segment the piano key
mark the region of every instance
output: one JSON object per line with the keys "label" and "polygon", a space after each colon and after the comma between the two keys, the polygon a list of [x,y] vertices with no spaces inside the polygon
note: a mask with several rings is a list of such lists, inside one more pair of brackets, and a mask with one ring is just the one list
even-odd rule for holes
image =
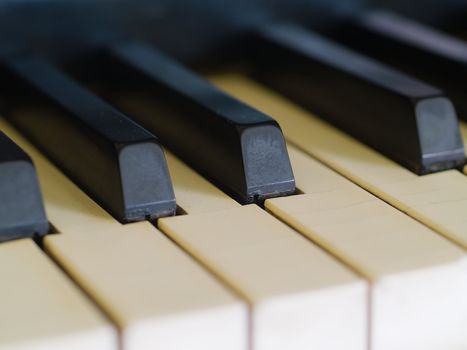
{"label": "piano key", "polygon": [[295,191],[293,175],[280,128],[274,120],[259,112],[224,94],[198,76],[156,50],[144,45],[131,43],[111,47],[101,59],[104,63],[99,72],[107,72],[102,79],[97,79],[96,83],[105,91],[104,95],[139,123],[159,136],[163,144],[201,173],[243,203],[250,203],[271,197],[290,194]]}
{"label": "piano key", "polygon": [[410,77],[350,50],[330,40],[296,26],[284,24],[269,26],[258,32],[255,43],[256,61],[255,69],[257,77],[268,85],[318,114],[322,118],[346,132],[417,174],[424,174],[462,166],[464,162],[464,152],[458,129],[456,112],[450,100],[438,89]]}
{"label": "piano key", "polygon": [[30,239],[22,239],[0,244],[0,277],[2,284],[0,291],[0,298],[2,302],[0,322],[0,348],[7,350],[19,349],[24,350],[52,350],[71,349],[118,350],[117,332],[103,315],[60,270]]}
{"label": "piano key", "polygon": [[35,168],[29,156],[3,133],[0,130],[0,238],[0,242],[21,238],[32,237],[36,235],[42,236],[48,232],[48,223],[44,208],[40,189],[36,176]]}
{"label": "piano key", "polygon": [[275,117],[281,125],[286,136],[292,143],[370,192],[428,226],[464,248],[467,248],[467,221],[463,213],[467,204],[467,179],[458,171],[447,171],[420,177],[341,132],[326,124],[310,113],[260,85],[238,75],[222,75],[212,79],[216,84],[235,96]]}
{"label": "piano key", "polygon": [[3,93],[7,112],[5,116],[23,132],[91,196],[118,219],[123,222],[134,221],[174,214],[176,206],[174,196],[163,153],[156,138],[115,109],[78,85],[52,65],[37,57],[22,56],[6,60],[3,65]]}
{"label": "piano key", "polygon": [[[234,209],[194,215],[188,215],[159,219],[160,228],[235,289],[250,303],[252,324],[251,345],[257,350],[328,348],[339,349],[366,349],[366,289],[364,283],[328,255],[286,226],[281,224],[254,204]],[[335,330],[339,330],[339,337],[335,337]]]}
{"label": "piano key", "polygon": [[248,314],[246,306],[170,241],[147,222],[133,223],[119,231],[112,230],[94,232],[92,236],[85,233],[81,235],[55,235],[46,240],[46,248],[78,282],[110,315],[121,330],[123,349],[133,350],[158,348],[163,349],[210,349],[247,350],[247,321]]}
{"label": "piano key", "polygon": [[467,346],[465,327],[467,320],[467,253],[423,225],[362,189],[292,146],[289,146],[289,153],[296,176],[297,186],[304,194],[299,196],[266,200],[265,207],[278,217],[339,257],[372,281],[371,300],[371,349],[455,349]]}
{"label": "piano key", "polygon": [[373,57],[437,86],[443,89],[453,102],[460,118],[467,120],[467,101],[464,87],[467,76],[467,43],[463,40],[452,37],[439,31],[393,13],[384,11],[368,11],[354,18],[341,27],[334,35],[338,40]]}
{"label": "piano key", "polygon": [[[207,202],[218,203],[222,192],[178,161],[177,165],[178,175],[173,177],[174,187],[180,207],[188,214],[158,220],[158,227],[234,289],[248,301],[251,311],[251,348],[257,350],[292,349],[367,349],[367,294],[366,283],[332,257],[255,205],[240,206],[233,201],[222,210],[206,211]],[[171,173],[175,173],[172,165],[176,159],[169,154],[168,162]]]}
{"label": "piano key", "polygon": [[173,181],[177,185],[174,189],[177,198],[180,198],[179,205],[183,207],[183,211],[187,213],[194,214],[234,208],[240,207],[240,204],[198,175],[175,156],[168,151],[166,154],[167,161]]}
{"label": "piano key", "polygon": [[66,177],[56,168],[50,165],[49,161],[44,157],[40,156],[38,152],[33,148],[5,120],[0,118],[0,128],[22,146],[27,148],[33,158],[37,171],[37,175],[45,197],[44,206],[49,216],[54,218],[54,226],[60,229],[66,226],[67,232],[75,233],[96,231],[108,229],[118,229],[121,225],[115,220],[104,210],[91,200]]}
{"label": "piano key", "polygon": [[96,302],[119,328],[123,350],[137,350],[150,348],[185,349],[208,349],[247,350],[247,310],[243,302],[214,278],[148,222],[142,222],[122,225],[99,207],[5,122],[0,120],[0,126],[19,144],[27,150],[38,166],[38,172],[41,179],[47,179],[44,189],[45,203],[51,222],[61,234],[49,235],[43,241],[45,248],[61,266]]}

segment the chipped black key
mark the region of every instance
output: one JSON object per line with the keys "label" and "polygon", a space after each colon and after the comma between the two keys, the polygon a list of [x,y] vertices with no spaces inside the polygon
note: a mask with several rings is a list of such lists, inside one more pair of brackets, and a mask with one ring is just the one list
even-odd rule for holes
{"label": "chipped black key", "polygon": [[269,26],[259,31],[255,39],[255,74],[259,79],[336,126],[390,158],[418,174],[424,174],[462,166],[464,161],[464,152],[455,110],[452,104],[440,90],[392,69],[318,35],[295,26],[285,24]]}
{"label": "chipped black key", "polygon": [[100,72],[105,72],[96,86],[104,87],[104,94],[130,117],[157,135],[163,144],[198,171],[242,203],[260,202],[266,198],[290,194],[295,190],[294,179],[281,129],[274,120],[225,94],[206,81],[168,57],[154,49],[143,44],[129,43],[110,48],[102,55]]}
{"label": "chipped black key", "polygon": [[52,65],[36,57],[18,57],[3,62],[1,74],[3,89],[5,116],[48,156],[72,179],[93,198],[121,222],[128,222],[170,215],[174,214],[176,207],[173,190],[163,152],[156,138],[150,133],[136,124],[121,113],[73,81]]}
{"label": "chipped black key", "polygon": [[4,134],[0,131],[0,242],[16,239],[33,237],[37,235],[41,236],[47,233],[48,229],[48,223],[44,209],[42,198],[34,166],[31,160],[27,154]]}
{"label": "chipped black key", "polygon": [[336,39],[371,56],[439,87],[443,89],[455,105],[458,114],[461,119],[467,120],[467,42],[453,37],[393,13],[381,11],[371,11],[353,18],[345,23],[333,34]]}

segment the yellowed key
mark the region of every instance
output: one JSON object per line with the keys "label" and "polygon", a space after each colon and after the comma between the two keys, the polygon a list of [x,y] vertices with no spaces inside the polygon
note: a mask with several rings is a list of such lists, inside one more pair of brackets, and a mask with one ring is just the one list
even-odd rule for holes
{"label": "yellowed key", "polygon": [[419,177],[350,137],[325,123],[282,97],[239,75],[221,75],[212,79],[217,85],[241,99],[275,118],[280,124],[288,140],[364,188],[432,228],[463,247],[467,249],[467,217],[465,213],[467,209],[467,178],[457,171],[453,170]]}
{"label": "yellowed key", "polygon": [[[118,326],[121,332],[121,343],[124,350],[165,349],[226,350],[247,350],[247,307],[243,302],[148,222],[123,225],[117,222],[77,188],[49,163],[46,159],[5,123],[1,120],[0,127],[31,156],[37,167],[39,178],[44,181],[43,194],[49,219],[61,234],[47,236],[44,240],[45,248],[111,318]],[[62,220],[63,214],[68,220]]]}
{"label": "yellowed key", "polygon": [[169,152],[166,152],[166,158],[170,170],[172,181],[178,185],[174,189],[178,204],[182,206],[187,213],[194,214],[206,212],[210,212],[240,207],[238,203],[231,198],[227,196],[222,192],[197,174]]}
{"label": "yellowed key", "polygon": [[223,349],[234,350],[247,349],[247,309],[239,300],[215,280],[187,255],[180,251],[165,237],[154,229],[149,223],[141,222],[129,225],[128,229],[93,232],[92,235],[70,235],[64,234],[48,238],[46,245],[48,250],[77,280],[110,315],[122,331],[122,343],[124,349],[205,349]]}
{"label": "yellowed key", "polygon": [[266,200],[265,207],[286,222],[342,259],[366,276],[372,282],[371,303],[371,348],[379,350],[400,349],[458,349],[467,348],[467,334],[465,330],[467,319],[467,257],[463,250],[426,227],[355,185],[289,144],[289,153],[299,189],[306,194],[298,196]]}
{"label": "yellowed key", "polygon": [[254,350],[288,349],[292,350],[319,349],[367,349],[367,287],[365,282],[329,255],[297,233],[255,205],[241,206],[169,154],[167,158],[178,203],[189,215],[160,219],[158,223],[159,227],[247,300],[251,308],[251,343]]}
{"label": "yellowed key", "polygon": [[24,239],[0,244],[0,278],[1,282],[0,293],[1,306],[0,311],[0,348],[4,350],[47,350],[76,349],[99,350],[118,350],[117,332],[106,318],[50,259],[37,247],[33,241]]}

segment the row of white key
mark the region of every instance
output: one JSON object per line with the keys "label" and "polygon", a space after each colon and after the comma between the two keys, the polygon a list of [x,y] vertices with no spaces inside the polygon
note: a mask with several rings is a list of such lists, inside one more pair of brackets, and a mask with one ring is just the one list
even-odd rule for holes
{"label": "row of white key", "polygon": [[[467,204],[467,178],[457,171],[450,171],[419,177],[332,127],[282,97],[239,75],[227,74],[214,77],[213,81],[223,89],[275,118],[280,124],[288,140],[368,191],[356,186],[293,147],[288,147],[298,187],[305,195],[266,201],[266,207],[277,216],[355,268],[371,281],[371,331],[370,348],[375,349],[461,349],[467,347],[467,303],[464,297],[467,286],[467,261],[465,251],[467,247],[467,221],[463,213]],[[369,193],[374,194],[390,204],[412,216],[413,220]],[[457,248],[441,236],[449,238],[461,248]],[[432,231],[415,220],[433,229]]]}
{"label": "row of white key", "polygon": [[[253,350],[272,349],[366,349],[370,340],[372,349],[461,349],[467,344],[463,329],[467,321],[467,304],[463,297],[467,289],[466,253],[424,226],[369,194],[293,147],[289,148],[298,185],[304,195],[266,201],[267,209],[311,240],[305,238],[256,206],[241,206],[200,177],[171,155],[168,159],[178,203],[187,215],[158,220],[157,225],[175,244],[149,223],[121,225],[88,198],[2,121],[1,127],[32,156],[36,164],[43,189],[49,219],[61,234],[47,236],[44,247],[96,304],[92,314],[98,319],[104,312],[120,332],[120,341],[124,349],[160,348],[165,349],[245,349],[250,346]],[[110,332],[98,340],[114,344],[116,337],[109,322],[104,319]],[[62,335],[58,329],[46,337],[52,343]],[[23,339],[35,339],[33,333],[21,332]],[[239,87],[252,87],[241,80]],[[180,247],[196,259],[201,265],[184,253]],[[328,253],[317,247],[311,241],[323,247]],[[253,91],[260,98],[261,90]],[[86,296],[76,293],[86,302]]]}

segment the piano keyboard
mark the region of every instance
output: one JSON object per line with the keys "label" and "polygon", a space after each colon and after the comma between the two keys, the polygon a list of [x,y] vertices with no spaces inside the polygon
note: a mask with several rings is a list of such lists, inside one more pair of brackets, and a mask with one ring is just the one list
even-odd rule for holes
{"label": "piano keyboard", "polygon": [[[467,182],[463,142],[467,142],[467,126],[463,106],[463,86],[446,78],[452,64],[467,70],[466,43],[395,15],[376,13],[342,24],[349,31],[323,34],[292,24],[269,24],[251,36],[255,46],[248,55],[248,69],[224,69],[201,76],[146,42],[115,43],[99,52],[83,70],[60,66],[39,55],[20,54],[0,60],[0,281],[0,349],[192,350],[394,350],[467,350],[467,224]],[[369,43],[376,35],[382,50],[386,41],[412,58],[406,62],[398,54],[384,56]],[[429,74],[415,64],[425,56],[434,59],[425,65],[435,72]]]}

